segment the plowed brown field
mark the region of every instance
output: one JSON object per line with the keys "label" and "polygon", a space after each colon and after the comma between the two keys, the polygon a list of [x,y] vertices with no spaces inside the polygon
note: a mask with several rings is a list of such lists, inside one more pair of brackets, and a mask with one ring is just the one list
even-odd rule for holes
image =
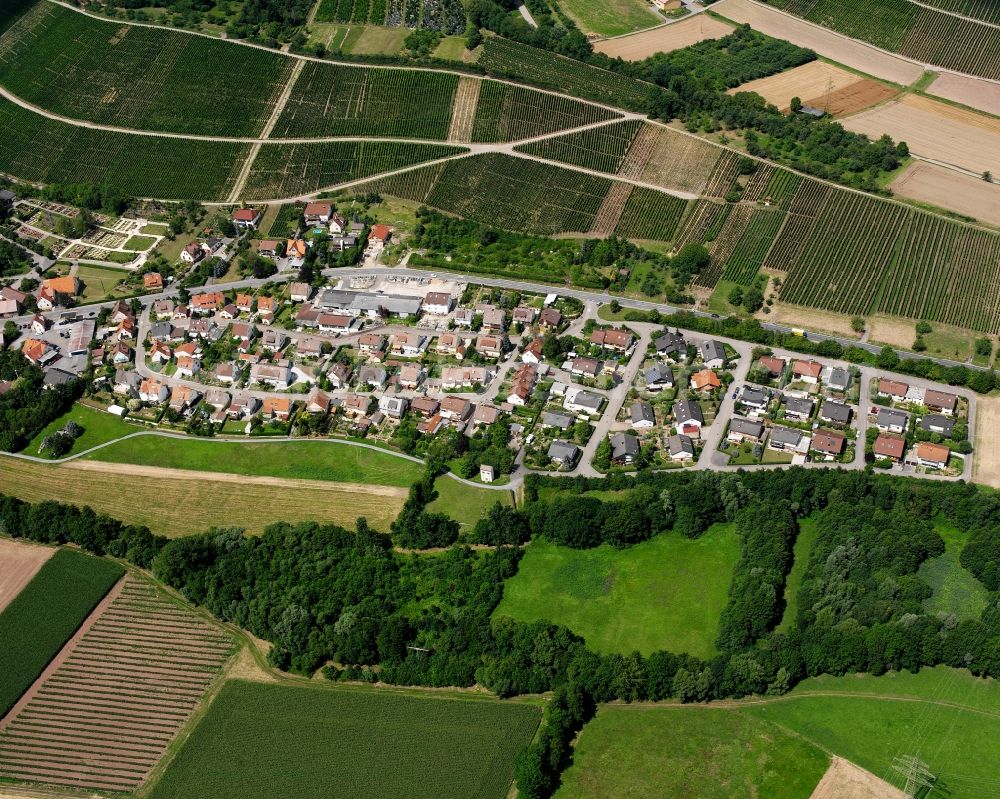
{"label": "plowed brown field", "polygon": [[31,580],[41,567],[56,550],[52,548],[6,539],[0,539],[0,612],[4,609]]}

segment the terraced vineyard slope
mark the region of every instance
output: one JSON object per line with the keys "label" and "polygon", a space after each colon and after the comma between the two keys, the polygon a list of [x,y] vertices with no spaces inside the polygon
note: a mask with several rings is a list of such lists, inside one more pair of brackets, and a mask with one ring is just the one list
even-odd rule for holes
{"label": "terraced vineyard slope", "polygon": [[128,577],[110,595],[83,635],[70,643],[44,676],[43,683],[26,696],[0,726],[0,778],[106,791],[132,791],[141,785],[198,705],[233,649],[231,639],[190,611],[170,601],[153,586]]}

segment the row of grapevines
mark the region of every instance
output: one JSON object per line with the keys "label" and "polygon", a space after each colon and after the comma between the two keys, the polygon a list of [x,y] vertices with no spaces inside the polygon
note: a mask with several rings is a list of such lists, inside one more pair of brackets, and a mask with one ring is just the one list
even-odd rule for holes
{"label": "row of grapevines", "polygon": [[617,235],[634,239],[663,241],[667,242],[672,241],[680,221],[691,202],[643,187],[634,187],[614,231]]}
{"label": "row of grapevines", "polygon": [[602,127],[517,147],[519,151],[558,161],[614,174],[618,172],[625,157],[628,152],[637,133],[644,123],[640,120],[628,120]]}
{"label": "row of grapevines", "polygon": [[783,210],[759,208],[754,210],[753,215],[725,263],[723,278],[743,285],[752,285],[777,235],[785,216]]}

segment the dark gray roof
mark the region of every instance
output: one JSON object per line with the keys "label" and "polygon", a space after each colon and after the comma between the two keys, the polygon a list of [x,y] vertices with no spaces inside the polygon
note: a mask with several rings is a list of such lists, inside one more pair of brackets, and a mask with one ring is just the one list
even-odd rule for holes
{"label": "dark gray roof", "polygon": [[667,383],[672,384],[674,380],[673,372],[667,364],[657,363],[645,370],[644,377],[647,384],[660,383]]}
{"label": "dark gray roof", "polygon": [[847,388],[850,384],[851,377],[849,371],[842,367],[833,367],[826,382],[830,387],[842,390]]}
{"label": "dark gray roof", "polygon": [[774,443],[779,443],[787,445],[797,446],[803,437],[803,432],[797,429],[780,426],[776,426],[771,429],[771,441]]}
{"label": "dark gray roof", "polygon": [[572,425],[574,421],[573,417],[567,414],[556,412],[546,411],[542,413],[542,423],[544,426],[557,427],[561,429],[566,429]]}
{"label": "dark gray roof", "polygon": [[928,431],[941,432],[945,435],[951,435],[954,424],[954,420],[941,414],[929,414],[922,417],[920,421],[920,427],[924,430]]}
{"label": "dark gray roof", "polygon": [[618,432],[609,437],[612,448],[612,458],[617,459],[629,456],[634,457],[638,455],[640,450],[638,439],[634,436],[627,433]]}
{"label": "dark gray roof", "polygon": [[599,410],[604,401],[604,397],[598,394],[586,391],[579,391],[574,395],[570,401],[574,404],[588,409]]}
{"label": "dark gray roof", "polygon": [[566,462],[570,462],[575,461],[579,453],[579,449],[575,444],[557,439],[551,443],[548,449],[547,454],[550,459]]}
{"label": "dark gray roof", "polygon": [[721,359],[724,363],[726,359],[725,346],[721,342],[714,340],[707,340],[702,343],[701,348],[702,358],[706,361]]}
{"label": "dark gray roof", "polygon": [[694,445],[691,438],[682,434],[676,434],[668,437],[667,442],[668,452],[673,455],[684,452],[694,456]]}
{"label": "dark gray roof", "polygon": [[909,417],[907,413],[899,410],[888,408],[880,408],[878,412],[876,422],[879,427],[899,426],[902,427],[907,424]]}
{"label": "dark gray roof", "polygon": [[807,415],[811,415],[814,405],[813,400],[802,398],[785,396],[784,401],[787,410],[798,414]]}
{"label": "dark gray roof", "polygon": [[76,379],[76,375],[57,367],[49,367],[44,370],[43,374],[44,384],[47,386],[52,386],[63,385]]}
{"label": "dark gray roof", "polygon": [[744,387],[739,400],[744,404],[756,407],[764,407],[770,402],[770,396],[769,392],[750,387]]}
{"label": "dark gray roof", "polygon": [[5,189],[0,190],[0,202],[11,202],[17,197],[12,191]]}
{"label": "dark gray roof", "polygon": [[845,424],[850,421],[851,413],[851,408],[845,404],[830,400],[826,400],[821,407],[820,416],[824,419],[831,420],[835,422]]}
{"label": "dark gray roof", "polygon": [[650,403],[642,401],[634,401],[630,407],[630,412],[631,420],[633,424],[644,421],[648,421],[655,424],[655,415],[653,407]]}
{"label": "dark gray roof", "polygon": [[679,424],[689,421],[694,420],[700,423],[704,423],[704,418],[701,407],[699,404],[690,400],[682,400],[675,403],[673,408],[676,419]]}
{"label": "dark gray roof", "polygon": [[734,432],[759,438],[763,437],[764,431],[764,426],[759,422],[737,417],[733,417],[730,426],[730,432]]}
{"label": "dark gray roof", "polygon": [[676,353],[684,354],[686,352],[687,344],[683,336],[675,332],[667,332],[653,341],[656,351],[665,354]]}

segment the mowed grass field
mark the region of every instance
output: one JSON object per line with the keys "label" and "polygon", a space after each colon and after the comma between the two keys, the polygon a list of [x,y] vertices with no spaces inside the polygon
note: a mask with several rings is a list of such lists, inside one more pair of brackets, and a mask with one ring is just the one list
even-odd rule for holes
{"label": "mowed grass field", "polygon": [[461,799],[505,799],[511,786],[515,754],[531,739],[541,718],[539,708],[523,704],[400,695],[396,693],[264,684],[234,681],[227,683],[152,792],[151,799],[215,799],[224,795],[244,799]]}
{"label": "mowed grass field", "polygon": [[498,502],[504,505],[510,505],[514,502],[512,492],[508,490],[496,490],[485,488],[479,488],[465,484],[446,476],[439,476],[435,482],[435,489],[438,493],[438,498],[428,505],[428,512],[442,512],[459,522],[465,528],[470,528]]}
{"label": "mowed grass field", "polygon": [[270,485],[208,479],[157,477],[116,473],[113,467],[100,471],[89,471],[69,465],[38,464],[4,457],[0,459],[0,484],[4,493],[32,502],[53,500],[81,506],[87,505],[98,511],[129,523],[148,526],[155,533],[175,537],[203,532],[213,526],[244,527],[250,534],[259,534],[268,525],[278,521],[314,521],[339,524],[352,529],[358,516],[365,516],[374,528],[386,531],[405,501],[405,490],[400,489],[397,496],[364,493],[334,484],[307,485],[305,481]]}
{"label": "mowed grass field", "polygon": [[666,533],[623,551],[604,546],[589,550],[576,550],[535,539],[527,549],[516,576],[506,582],[503,600],[494,613],[525,621],[548,620],[565,626],[585,638],[590,647],[602,653],[639,651],[647,655],[659,649],[707,657],[714,653],[720,615],[726,603],[732,572],[739,555],[739,539],[731,525],[715,525],[697,541]]}
{"label": "mowed grass field", "polygon": [[759,797],[769,799],[808,799],[829,764],[824,752],[770,722],[763,722],[743,712],[672,706],[641,707],[627,706],[604,706],[584,729],[574,749],[573,764],[564,774],[562,786],[555,795],[556,799],[605,799],[609,797],[683,797],[687,799],[732,799],[736,797]]}
{"label": "mowed grass field", "polygon": [[981,680],[964,671],[940,667],[911,673],[817,678],[804,681],[788,696],[723,705],[603,706],[583,731],[574,750],[574,764],[566,771],[556,799],[596,799],[600,797],[684,797],[688,799],[716,799],[757,796],[772,799],[807,799],[823,773],[829,754],[836,754],[895,784],[892,759],[901,754],[916,754],[928,763],[944,792],[930,794],[958,799],[975,799],[995,795],[996,736],[1000,730],[1000,685],[994,680]]}
{"label": "mowed grass field", "polygon": [[112,444],[86,456],[90,460],[234,474],[408,487],[423,473],[423,465],[376,449],[351,446],[342,442],[317,440],[246,443],[144,436]]}
{"label": "mowed grass field", "polygon": [[989,601],[989,593],[983,584],[970,572],[961,565],[959,558],[967,538],[965,533],[944,522],[938,522],[935,528],[945,541],[946,549],[942,555],[924,562],[917,575],[930,585],[935,593],[923,603],[926,611],[933,614],[944,612],[955,615],[959,620],[980,618]]}
{"label": "mowed grass field", "polygon": [[87,301],[97,301],[109,295],[121,281],[128,276],[128,272],[124,271],[88,265],[79,265],[77,275],[84,286],[82,298]]}
{"label": "mowed grass field", "polygon": [[32,684],[124,572],[117,564],[70,549],[60,549],[42,567],[0,615],[0,718],[6,713]]}
{"label": "mowed grass field", "polygon": [[83,432],[74,442],[69,454],[81,452],[92,447],[144,429],[139,426],[130,424],[111,414],[83,404],[77,403],[65,414],[47,425],[25,448],[23,452],[28,455],[47,457],[38,451],[44,439],[53,433],[64,428],[68,421],[73,421],[83,428]]}
{"label": "mowed grass field", "polygon": [[603,36],[615,36],[630,33],[661,24],[663,20],[652,11],[651,5],[643,0],[563,0],[561,6],[578,24],[585,33],[594,33]]}

